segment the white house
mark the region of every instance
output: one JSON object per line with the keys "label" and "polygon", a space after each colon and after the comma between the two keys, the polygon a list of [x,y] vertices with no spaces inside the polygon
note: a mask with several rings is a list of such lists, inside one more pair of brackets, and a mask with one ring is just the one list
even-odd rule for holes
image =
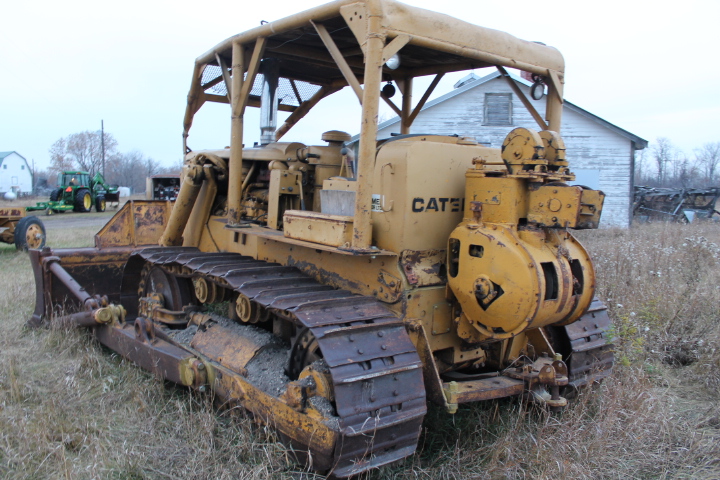
{"label": "white house", "polygon": [[[561,136],[564,140],[571,171],[576,174],[577,179],[574,183],[602,190],[606,195],[601,222],[601,226],[628,227],[631,221],[634,162],[635,151],[647,148],[647,141],[565,100],[563,111]],[[410,134],[434,134],[472,136],[480,143],[500,148],[506,136],[514,127],[522,127],[538,130],[538,125],[506,80],[497,71],[481,78],[471,74],[456,83],[454,90],[426,104],[414,121],[410,130]],[[545,98],[539,101],[532,100],[530,94],[531,83],[521,78],[511,75],[511,77],[534,105],[535,109],[544,117]],[[379,124],[377,138],[385,138],[400,131],[399,116]]]}
{"label": "white house", "polygon": [[25,193],[31,193],[33,190],[31,169],[27,161],[24,157],[13,151],[7,152],[0,152],[0,196],[11,191],[16,194]]}

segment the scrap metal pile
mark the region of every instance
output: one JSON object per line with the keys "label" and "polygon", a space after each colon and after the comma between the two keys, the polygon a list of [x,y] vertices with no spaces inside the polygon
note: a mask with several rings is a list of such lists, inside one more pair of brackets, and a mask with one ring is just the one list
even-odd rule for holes
{"label": "scrap metal pile", "polygon": [[720,188],[716,187],[707,189],[687,188],[661,188],[642,186],[635,186],[634,193],[633,214],[636,219],[643,221],[676,221],[684,223],[690,223],[696,219],[712,219],[715,214],[720,214],[716,207],[720,194]]}

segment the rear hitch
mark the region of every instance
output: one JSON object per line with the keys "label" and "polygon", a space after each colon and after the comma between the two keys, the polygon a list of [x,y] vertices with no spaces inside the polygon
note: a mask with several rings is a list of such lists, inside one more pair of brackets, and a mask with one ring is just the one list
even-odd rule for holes
{"label": "rear hitch", "polygon": [[553,412],[567,406],[567,399],[560,395],[560,388],[568,385],[568,372],[567,365],[561,360],[562,356],[557,353],[553,359],[545,356],[540,358],[533,363],[505,372],[505,375],[524,381],[526,386],[523,394],[525,398],[536,403],[550,407]]}

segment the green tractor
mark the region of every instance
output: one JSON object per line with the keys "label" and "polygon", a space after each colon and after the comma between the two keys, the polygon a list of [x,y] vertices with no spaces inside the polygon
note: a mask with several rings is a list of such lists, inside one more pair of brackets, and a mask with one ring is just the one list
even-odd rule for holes
{"label": "green tractor", "polygon": [[36,206],[27,208],[27,210],[45,210],[47,214],[56,213],[72,210],[78,212],[90,212],[94,205],[96,212],[105,212],[107,202],[119,202],[119,192],[117,186],[108,185],[102,175],[98,172],[91,178],[89,172],[75,171],[65,171],[58,174],[58,187],[52,191],[48,202],[39,202]]}

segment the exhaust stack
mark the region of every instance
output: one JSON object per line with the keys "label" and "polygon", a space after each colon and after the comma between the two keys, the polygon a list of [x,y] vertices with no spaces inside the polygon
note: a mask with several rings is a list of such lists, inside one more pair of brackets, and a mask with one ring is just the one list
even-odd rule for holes
{"label": "exhaust stack", "polygon": [[261,137],[260,141],[261,145],[266,145],[275,141],[275,132],[277,128],[277,123],[278,101],[277,90],[279,79],[279,65],[276,59],[264,59],[261,65],[261,72],[263,75],[263,82],[261,98],[260,124],[261,132]]}

